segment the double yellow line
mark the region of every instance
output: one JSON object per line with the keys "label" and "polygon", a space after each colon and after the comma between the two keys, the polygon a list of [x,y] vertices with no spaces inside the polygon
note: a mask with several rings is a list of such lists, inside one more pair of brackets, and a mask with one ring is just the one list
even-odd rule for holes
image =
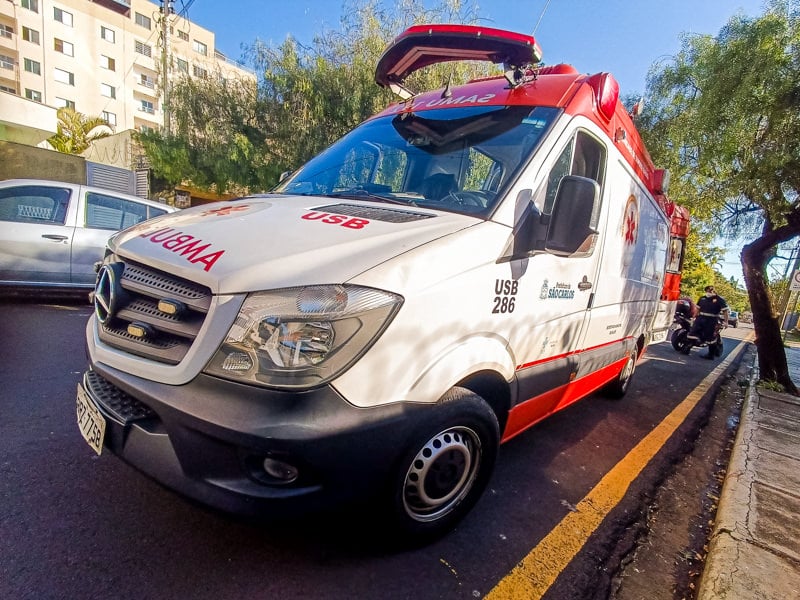
{"label": "double yellow line", "polygon": [[598,483],[576,506],[576,511],[568,513],[557,526],[494,587],[485,598],[491,600],[524,599],[538,599],[545,593],[585,544],[591,535],[614,507],[622,500],[632,482],[669,439],[714,383],[743,350],[754,334],[750,334],[654,429],[643,439],[615,466]]}

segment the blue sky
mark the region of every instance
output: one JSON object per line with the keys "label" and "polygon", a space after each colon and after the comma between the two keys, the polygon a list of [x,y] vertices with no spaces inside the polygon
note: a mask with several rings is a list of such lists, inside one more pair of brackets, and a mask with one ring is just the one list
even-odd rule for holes
{"label": "blue sky", "polygon": [[[610,71],[618,79],[623,94],[638,94],[645,92],[647,72],[655,63],[668,59],[680,49],[682,33],[716,34],[732,15],[740,13],[753,18],[764,11],[764,0],[607,0],[477,0],[478,12],[483,25],[525,33],[533,33],[542,13],[547,8],[534,34],[543,50],[545,64],[570,63],[582,72]],[[302,43],[310,44],[315,34],[328,29],[337,30],[347,3],[340,0],[239,0],[233,1],[193,0],[188,10],[187,18],[216,33],[216,48],[230,58],[240,59],[243,46],[251,45],[256,39],[278,46],[289,34]],[[728,254],[720,267],[724,274],[743,281],[738,256],[741,247],[738,243]],[[179,12],[191,0],[174,0],[175,10]]]}
{"label": "blue sky", "polygon": [[[652,64],[674,54],[680,47],[681,33],[717,34],[730,16],[740,12],[748,16],[757,16],[763,12],[763,0],[607,0],[492,0],[477,0],[478,12],[484,25],[526,33],[532,33],[544,8],[548,6],[535,34],[544,52],[544,61],[549,64],[567,62],[583,72],[611,71],[619,81],[623,94],[644,92],[647,73]],[[345,1],[337,0],[238,0],[234,1],[194,0],[188,10],[189,19],[216,33],[217,48],[232,59],[239,59],[242,46],[251,44],[258,39],[278,45],[290,34],[301,42],[310,43],[314,34],[327,29],[338,29]],[[190,0],[174,0],[174,8],[178,11]]]}

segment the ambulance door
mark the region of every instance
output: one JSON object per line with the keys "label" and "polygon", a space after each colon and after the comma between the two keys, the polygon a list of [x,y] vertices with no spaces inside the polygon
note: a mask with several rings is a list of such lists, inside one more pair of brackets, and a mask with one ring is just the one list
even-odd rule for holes
{"label": "ambulance door", "polygon": [[[519,302],[524,308],[525,316],[512,343],[519,358],[518,370],[519,404],[513,416],[521,427],[553,412],[571,401],[572,384],[578,376],[585,332],[590,316],[593,292],[598,283],[602,235],[591,232],[575,253],[540,249],[531,255],[519,279]],[[550,165],[530,198],[542,223],[551,222],[554,205],[565,177],[571,174],[596,181],[602,194],[605,177],[607,151],[601,141],[586,130],[579,128],[562,135],[556,149],[555,159]],[[591,227],[596,233],[601,225],[602,201],[594,205],[591,216]],[[562,194],[558,199],[559,204],[569,201]]]}
{"label": "ambulance door", "polygon": [[[594,180],[599,188],[599,202],[595,204],[590,221],[590,228],[595,232],[588,235],[577,251],[567,256],[561,256],[563,272],[570,275],[567,284],[581,302],[582,313],[575,315],[576,334],[570,350],[571,363],[570,384],[556,408],[560,408],[584,395],[586,386],[591,386],[591,382],[582,380],[598,367],[592,357],[597,350],[587,346],[592,325],[594,303],[597,290],[603,285],[600,276],[603,251],[605,223],[607,216],[603,201],[606,195],[607,157],[607,148],[603,141],[584,129],[578,129],[562,152],[559,162],[570,165],[568,174]],[[551,192],[549,188],[544,211],[549,214],[552,210]]]}

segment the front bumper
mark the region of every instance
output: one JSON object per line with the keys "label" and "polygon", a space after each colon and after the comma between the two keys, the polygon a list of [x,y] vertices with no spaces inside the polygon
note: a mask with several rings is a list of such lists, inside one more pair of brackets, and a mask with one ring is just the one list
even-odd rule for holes
{"label": "front bumper", "polygon": [[[84,374],[81,385],[107,421],[104,447],[166,486],[212,507],[249,516],[306,512],[369,496],[387,481],[414,430],[436,406],[402,403],[367,409],[352,407],[329,386],[301,393],[276,392],[201,375],[186,385],[174,386],[153,382],[98,364]],[[263,460],[268,457],[291,463],[300,474],[291,484],[277,481],[263,470]]]}

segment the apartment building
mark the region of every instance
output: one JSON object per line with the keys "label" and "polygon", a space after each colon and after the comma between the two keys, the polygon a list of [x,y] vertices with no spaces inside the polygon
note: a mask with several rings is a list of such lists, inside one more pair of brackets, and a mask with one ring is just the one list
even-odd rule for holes
{"label": "apartment building", "polygon": [[[101,116],[116,132],[157,128],[163,125],[162,82],[164,14],[161,4],[143,0],[0,0],[0,138],[29,143],[38,137],[41,141],[55,132],[55,110],[66,105],[88,116]],[[255,79],[255,73],[228,59],[215,49],[215,34],[173,12],[167,16],[167,73],[170,78],[185,76]]]}

